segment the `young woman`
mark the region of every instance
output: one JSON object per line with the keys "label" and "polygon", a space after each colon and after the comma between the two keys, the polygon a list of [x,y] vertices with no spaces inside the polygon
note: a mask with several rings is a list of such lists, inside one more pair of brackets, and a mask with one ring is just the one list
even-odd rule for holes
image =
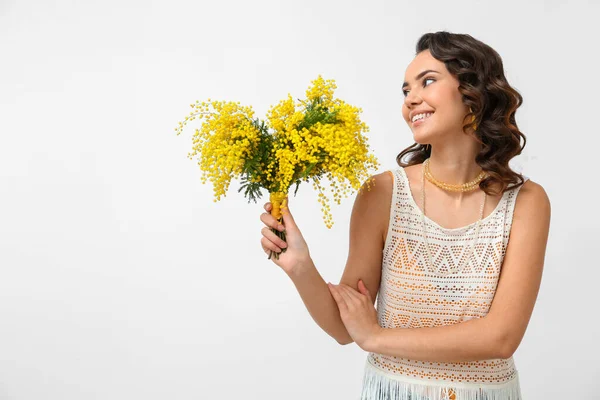
{"label": "young woman", "polygon": [[376,175],[376,186],[357,195],[351,215],[349,257],[339,285],[326,284],[314,266],[306,242],[288,209],[284,216],[287,243],[282,242],[267,227],[277,227],[277,221],[267,212],[260,216],[265,225],[261,245],[266,253],[288,247],[278,260],[270,258],[290,276],[315,322],[341,344],[355,343],[368,352],[361,399],[413,400],[418,399],[521,399],[519,376],[512,356],[524,336],[540,286],[550,222],[550,202],[543,187],[511,169],[508,164],[525,147],[526,138],[516,125],[515,112],[522,102],[522,96],[506,81],[501,58],[492,48],[468,35],[437,32],[424,34],[417,43],[415,58],[406,69],[403,95],[402,114],[416,141],[397,156],[399,168]]}

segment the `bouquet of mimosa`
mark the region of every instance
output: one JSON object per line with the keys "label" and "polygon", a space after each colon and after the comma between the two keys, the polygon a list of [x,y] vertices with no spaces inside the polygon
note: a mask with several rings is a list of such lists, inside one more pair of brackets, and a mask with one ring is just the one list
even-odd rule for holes
{"label": "bouquet of mimosa", "polygon": [[[379,164],[375,156],[369,153],[369,146],[363,134],[370,129],[360,120],[359,115],[362,110],[332,96],[336,86],[333,80],[325,80],[319,75],[306,92],[306,98],[295,103],[288,93],[288,98],[269,108],[266,122],[254,118],[252,107],[245,107],[236,102],[209,101],[190,104],[193,110],[175,130],[178,136],[186,124],[196,118],[205,119],[200,129],[196,129],[193,139],[192,152],[187,154],[190,159],[198,154],[198,164],[202,172],[201,180],[204,185],[208,179],[212,181],[216,202],[225,194],[233,177],[241,180],[239,192],[243,191],[249,202],[261,198],[261,188],[268,191],[272,205],[271,214],[283,225],[281,210],[285,207],[290,187],[295,184],[294,196],[301,182],[312,180],[314,189],[318,190],[325,223],[328,228],[332,228],[333,222],[321,179],[327,176],[335,201],[340,205],[341,193],[347,195],[351,189],[361,190],[363,180],[370,177],[369,168],[378,168]],[[285,241],[285,233],[272,228],[273,232]],[[368,191],[374,179],[366,180]]]}

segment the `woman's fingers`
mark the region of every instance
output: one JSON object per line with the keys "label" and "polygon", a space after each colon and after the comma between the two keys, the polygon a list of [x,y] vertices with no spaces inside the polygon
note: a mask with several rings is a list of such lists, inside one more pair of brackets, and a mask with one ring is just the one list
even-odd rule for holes
{"label": "woman's fingers", "polygon": [[343,310],[345,310],[347,307],[345,300],[341,294],[341,291],[340,291],[338,286],[329,285],[330,291],[336,302],[338,306],[338,309]]}
{"label": "woman's fingers", "polygon": [[[267,226],[277,230],[282,231],[284,230],[284,226],[278,222],[278,220],[268,212],[261,214],[260,218],[263,223]],[[267,205],[265,205],[265,209],[267,209]],[[270,204],[272,203],[268,203],[266,204]],[[269,209],[270,211],[270,207],[269,205]]]}
{"label": "woman's fingers", "polygon": [[273,232],[267,227],[263,227],[261,231],[264,237],[275,245],[281,248],[287,247],[287,243],[280,238]]}
{"label": "woman's fingers", "polygon": [[263,236],[261,239],[261,247],[262,245],[264,251],[266,252],[271,251],[278,253],[280,253],[282,250],[272,242],[270,240]]}
{"label": "woman's fingers", "polygon": [[287,243],[272,231],[273,228],[281,232],[284,230],[284,226],[273,216],[270,213],[272,206],[272,202],[266,202],[264,205],[265,213],[261,214],[260,219],[266,226],[261,229],[262,236],[261,241],[261,245],[264,252],[268,254],[271,252],[281,253],[283,248],[287,247]]}
{"label": "woman's fingers", "polygon": [[340,296],[343,299],[345,307],[349,307],[353,302],[351,295],[348,293],[347,289],[340,284],[341,285],[336,286],[337,291]]}

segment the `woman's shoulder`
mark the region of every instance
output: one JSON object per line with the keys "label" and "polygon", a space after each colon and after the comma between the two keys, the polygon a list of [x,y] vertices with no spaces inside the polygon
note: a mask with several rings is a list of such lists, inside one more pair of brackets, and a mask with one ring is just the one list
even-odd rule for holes
{"label": "woman's shoulder", "polygon": [[525,180],[519,189],[519,197],[524,197],[531,198],[535,200],[545,200],[549,201],[548,196],[543,186],[537,182],[528,177],[524,175]]}
{"label": "woman's shoulder", "polygon": [[549,218],[550,216],[551,206],[549,197],[546,191],[542,185],[528,178],[522,185],[516,198],[515,203],[515,214],[526,214],[533,213],[538,214],[542,217]]}
{"label": "woman's shoulder", "polygon": [[380,200],[384,198],[392,193],[392,187],[394,180],[394,169],[390,169],[373,175],[371,177],[374,184],[370,185],[371,191],[373,191],[371,198],[376,198]]}

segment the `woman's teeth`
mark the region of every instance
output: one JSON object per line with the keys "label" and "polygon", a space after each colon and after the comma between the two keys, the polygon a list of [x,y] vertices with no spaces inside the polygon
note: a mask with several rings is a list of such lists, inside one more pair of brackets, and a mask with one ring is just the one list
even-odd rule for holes
{"label": "woman's teeth", "polygon": [[413,117],[412,122],[414,123],[419,120],[423,120],[427,118],[433,114],[434,113],[427,113],[423,114],[418,114]]}

